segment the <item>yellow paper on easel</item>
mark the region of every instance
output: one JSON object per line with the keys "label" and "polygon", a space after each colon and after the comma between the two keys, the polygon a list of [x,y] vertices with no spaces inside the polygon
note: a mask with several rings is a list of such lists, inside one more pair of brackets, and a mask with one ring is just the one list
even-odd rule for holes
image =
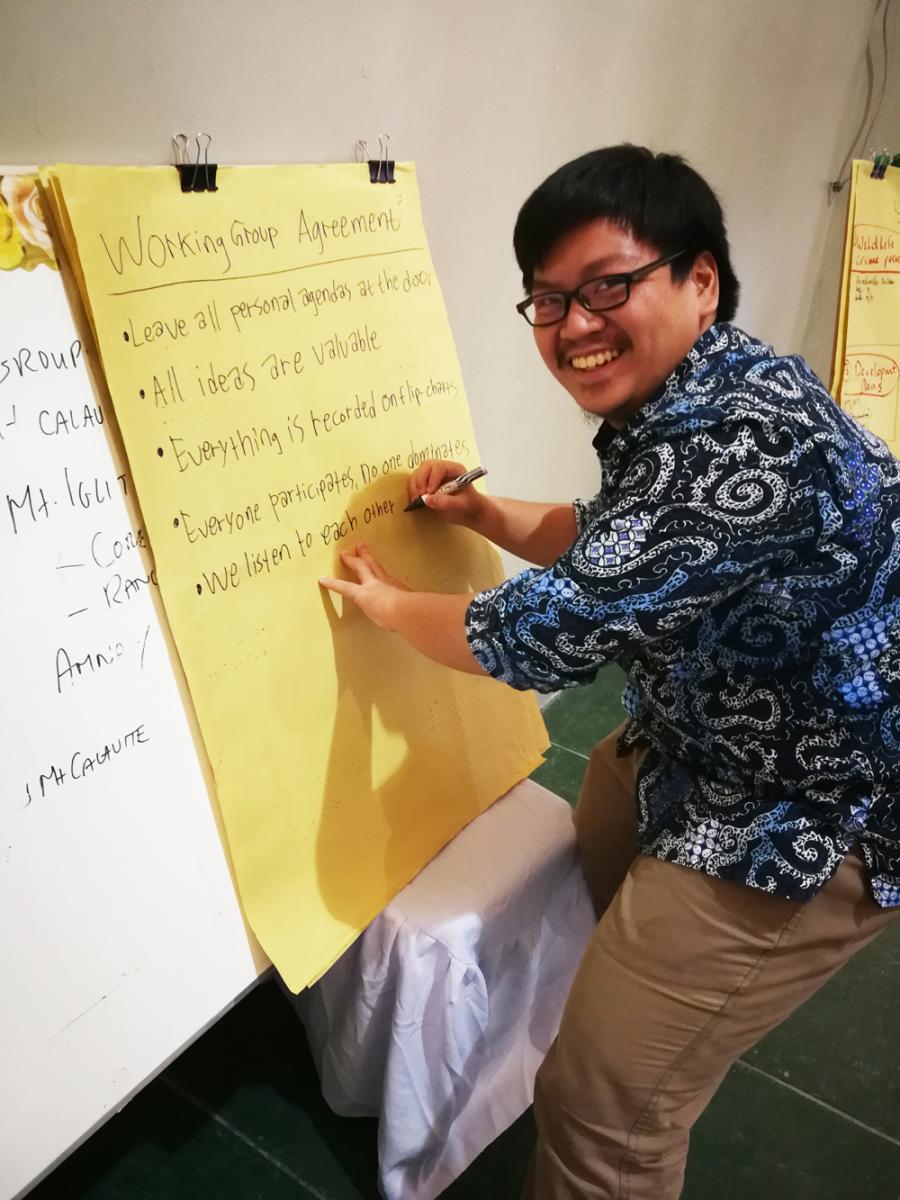
{"label": "yellow paper on easel", "polygon": [[430,663],[347,607],[340,616],[316,584],[320,575],[340,573],[339,551],[366,539],[389,571],[418,589],[457,592],[491,586],[503,577],[495,554],[468,531],[446,528],[428,512],[403,513],[409,469],[426,458],[444,456],[474,467],[478,457],[460,372],[426,242],[413,167],[398,165],[395,185],[371,185],[365,166],[221,168],[215,193],[181,194],[174,170],[59,166],[48,176],[80,277],[156,561],[160,587],[211,762],[242,899],[252,929],[293,990],[315,979],[399,890],[459,829],[537,765],[547,744],[536,702],[488,679],[458,674]]}
{"label": "yellow paper on easel", "polygon": [[872,179],[872,162],[855,161],[852,168],[851,185],[832,392],[847,411],[886,442],[895,455],[900,453],[900,169],[889,167],[884,179]]}

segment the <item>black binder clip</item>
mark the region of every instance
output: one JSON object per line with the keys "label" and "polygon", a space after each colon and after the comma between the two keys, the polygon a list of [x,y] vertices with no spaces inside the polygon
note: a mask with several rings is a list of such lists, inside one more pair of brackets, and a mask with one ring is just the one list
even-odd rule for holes
{"label": "black binder clip", "polygon": [[362,138],[356,142],[356,155],[359,162],[367,162],[369,171],[370,183],[376,184],[383,183],[395,184],[395,161],[388,158],[388,151],[389,135],[383,133],[379,138],[379,156],[378,160],[369,158],[367,143]]}
{"label": "black binder clip", "polygon": [[[207,133],[198,133],[195,140],[196,148],[196,159],[191,163],[188,151],[189,140],[186,134],[178,133],[172,139],[175,166],[179,174],[182,193],[195,192],[213,192],[218,190],[216,180],[217,164],[209,162],[208,155],[212,137]],[[201,139],[205,139],[205,144],[201,145]]]}

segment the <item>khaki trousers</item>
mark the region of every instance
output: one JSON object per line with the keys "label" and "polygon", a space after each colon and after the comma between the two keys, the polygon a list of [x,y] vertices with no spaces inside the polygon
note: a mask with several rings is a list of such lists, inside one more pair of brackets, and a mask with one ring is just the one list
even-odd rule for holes
{"label": "khaki trousers", "polygon": [[583,864],[600,920],[572,986],[557,1037],[537,1075],[534,1108],[539,1137],[523,1195],[528,1200],[675,1200],[681,1193],[690,1131],[734,1061],[794,1010],[900,913],[880,908],[871,898],[860,858],[852,853],[822,891],[804,905],[639,854],[635,838],[634,787],[641,755],[616,757],[617,731],[594,748],[574,818]]}

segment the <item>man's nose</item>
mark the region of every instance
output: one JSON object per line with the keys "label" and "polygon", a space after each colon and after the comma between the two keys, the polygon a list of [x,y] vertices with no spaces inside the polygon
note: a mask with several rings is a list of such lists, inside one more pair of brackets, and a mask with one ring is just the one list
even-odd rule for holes
{"label": "man's nose", "polygon": [[572,297],[570,303],[568,312],[561,325],[560,333],[565,339],[574,341],[587,335],[604,329],[607,322],[606,314],[602,312],[594,312],[584,307],[576,297]]}

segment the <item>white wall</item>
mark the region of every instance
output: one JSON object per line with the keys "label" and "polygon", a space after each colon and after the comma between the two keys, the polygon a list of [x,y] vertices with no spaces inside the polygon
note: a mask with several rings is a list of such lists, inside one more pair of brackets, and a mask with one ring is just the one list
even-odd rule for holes
{"label": "white wall", "polygon": [[[876,0],[495,0],[382,0],[379,5],[343,0],[194,0],[189,4],[168,0],[6,0],[3,21],[4,62],[0,80],[0,161],[165,162],[173,130],[211,130],[220,162],[339,161],[350,159],[355,138],[389,131],[393,155],[418,163],[427,230],[455,333],[482,453],[495,492],[556,500],[593,491],[597,479],[588,426],[537,360],[527,328],[512,308],[521,291],[511,249],[511,230],[518,207],[530,190],[559,163],[594,146],[630,140],[684,153],[716,186],[728,216],[736,269],[744,284],[738,323],[783,351],[802,350],[828,374],[847,190],[831,203],[827,189],[860,122],[867,87],[864,54]],[[886,114],[898,111],[898,80],[892,78],[872,144],[889,137]],[[891,45],[897,38],[896,11],[889,7]],[[880,54],[880,23],[872,44]]]}

